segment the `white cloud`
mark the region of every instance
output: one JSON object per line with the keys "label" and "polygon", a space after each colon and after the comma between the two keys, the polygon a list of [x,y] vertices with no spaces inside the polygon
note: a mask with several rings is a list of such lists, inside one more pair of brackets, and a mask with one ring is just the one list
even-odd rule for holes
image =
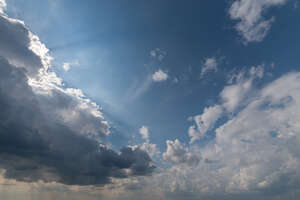
{"label": "white cloud", "polygon": [[63,63],[63,68],[65,71],[69,71],[70,69],[70,67],[71,63],[65,62],[67,63]]}
{"label": "white cloud", "polygon": [[149,142],[146,142],[139,146],[140,149],[146,152],[150,155],[152,159],[155,159],[158,155],[159,157],[160,153],[159,149],[158,149],[156,144],[153,144]]}
{"label": "white cloud", "polygon": [[0,0],[0,14],[3,14],[3,10],[6,9],[6,5],[7,7],[6,2],[5,0]]}
{"label": "white cloud", "polygon": [[162,62],[165,57],[167,53],[166,52],[161,50],[162,49],[157,48],[155,49],[150,51],[150,56],[155,59],[156,59],[161,62]]}
{"label": "white cloud", "polygon": [[288,0],[235,0],[232,4],[229,10],[229,14],[231,18],[235,20],[240,20],[239,21],[235,28],[243,38],[245,43],[252,42],[257,42],[262,41],[269,31],[270,28],[275,19],[273,16],[269,19],[264,19],[263,15],[270,7],[275,6],[279,6],[285,4]]}
{"label": "white cloud", "polygon": [[225,87],[221,93],[220,95],[223,103],[223,107],[229,112],[233,112],[240,104],[251,90],[253,82],[254,79],[259,78],[259,79],[263,78],[264,72],[264,65],[258,65],[260,66],[250,68],[249,72],[245,72],[243,71],[239,73],[236,75],[234,75],[230,78],[229,83],[233,83],[235,81],[236,83],[230,85]]}
{"label": "white cloud", "polygon": [[67,62],[63,63],[63,66],[62,66],[65,71],[68,71],[72,68],[70,67],[77,66],[79,65],[79,62],[77,61],[73,61],[75,62]]}
{"label": "white cloud", "polygon": [[[253,98],[249,99],[241,109],[235,111],[235,115],[227,119],[224,124],[214,128],[216,131],[216,138],[205,145],[201,144],[194,144],[193,146],[187,147],[177,140],[173,141],[167,141],[167,150],[163,154],[163,159],[172,163],[172,167],[146,180],[145,191],[162,191],[165,198],[182,199],[187,193],[190,199],[223,199],[227,200],[234,199],[256,199],[258,200],[289,199],[297,200],[300,189],[300,127],[299,123],[300,119],[300,73],[289,73],[274,81],[264,87],[253,94]],[[190,156],[201,155],[200,160],[199,157],[189,160]],[[188,165],[193,161],[198,164]],[[194,152],[202,152],[199,154]]]}
{"label": "white cloud", "polygon": [[223,101],[223,105],[226,109],[227,111],[231,112],[235,110],[240,104],[240,103],[244,98],[247,93],[248,93],[252,86],[252,79],[249,79],[241,81],[238,83],[233,85],[227,86],[224,88],[220,95]]}
{"label": "white cloud", "polygon": [[175,141],[166,140],[167,148],[166,152],[163,153],[163,159],[166,161],[173,162],[171,163],[178,164],[184,164],[188,166],[194,166],[198,165],[199,161],[200,161],[201,157],[200,155],[196,155],[194,154],[187,148],[182,144],[180,142],[177,138]]}
{"label": "white cloud", "polygon": [[196,124],[196,126],[194,125],[189,128],[189,135],[191,138],[190,143],[194,143],[197,140],[205,136],[206,132],[212,129],[217,121],[221,116],[223,112],[223,110],[222,106],[218,105],[216,105],[211,107],[205,108],[203,114],[193,117],[193,119]]}
{"label": "white cloud", "polygon": [[143,126],[139,129],[139,133],[142,137],[144,139],[147,141],[149,141],[149,128],[147,126]]}
{"label": "white cloud", "polygon": [[204,137],[207,132],[213,129],[215,125],[219,118],[223,115],[225,111],[230,113],[235,111],[238,107],[245,106],[247,102],[242,103],[250,92],[252,88],[253,82],[256,78],[260,79],[263,78],[264,72],[264,65],[260,65],[256,67],[251,67],[249,71],[243,71],[237,74],[231,75],[229,82],[231,84],[225,87],[220,94],[222,104],[209,107],[205,108],[202,114],[191,118],[196,124],[189,127],[188,131],[190,138],[190,142],[191,144],[200,139]]}
{"label": "white cloud", "polygon": [[219,69],[217,68],[218,66],[217,59],[214,57],[210,58],[206,58],[203,64],[201,71],[201,78],[206,74],[210,72],[215,72]]}
{"label": "white cloud", "polygon": [[155,72],[152,76],[152,80],[155,82],[159,82],[166,81],[168,78],[168,74],[160,69],[159,70]]}

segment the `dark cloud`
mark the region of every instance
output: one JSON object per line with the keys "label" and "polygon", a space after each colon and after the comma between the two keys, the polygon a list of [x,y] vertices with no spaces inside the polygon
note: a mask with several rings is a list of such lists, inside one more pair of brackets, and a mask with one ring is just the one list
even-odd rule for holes
{"label": "dark cloud", "polygon": [[[149,175],[153,172],[154,167],[148,154],[140,149],[122,148],[119,154],[102,144],[109,132],[108,127],[95,103],[79,94],[77,90],[69,90],[49,81],[49,74],[43,58],[45,49],[38,49],[44,46],[37,46],[37,51],[41,51],[40,55],[30,49],[33,42],[39,42],[25,26],[22,22],[11,19],[5,16],[0,16],[0,120],[0,168],[5,169],[5,178],[14,179],[19,181],[34,182],[40,180],[47,182],[52,181],[70,185],[101,185],[109,183],[111,178],[122,178],[133,176]],[[38,77],[36,85],[28,84],[29,78]],[[39,69],[45,69],[44,74],[40,74]],[[46,83],[41,80],[47,79]]]}

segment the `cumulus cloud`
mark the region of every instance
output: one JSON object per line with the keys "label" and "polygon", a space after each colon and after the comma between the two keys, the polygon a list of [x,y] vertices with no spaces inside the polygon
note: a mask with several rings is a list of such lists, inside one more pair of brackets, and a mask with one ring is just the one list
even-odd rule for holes
{"label": "cumulus cloud", "polygon": [[[289,196],[293,199],[297,199],[297,195],[290,195],[300,190],[300,172],[299,168],[300,164],[300,128],[299,124],[300,116],[300,72],[293,72],[285,75],[253,93],[251,98],[239,109],[234,111],[234,116],[228,117],[224,123],[213,128],[216,133],[215,139],[203,147],[195,143],[193,147],[200,149],[202,158],[197,167],[191,169],[181,168],[173,168],[169,169],[158,178],[167,190],[181,194],[185,194],[188,190],[191,195],[191,199],[207,198],[214,199],[251,199],[253,194],[256,199],[284,199]],[[163,154],[164,159],[177,163],[181,163],[185,161],[187,150],[179,141],[167,141],[167,152]]]}
{"label": "cumulus cloud", "polygon": [[203,64],[201,71],[201,78],[206,74],[210,72],[215,72],[219,69],[217,68],[218,66],[217,59],[214,57],[210,58],[206,58]]}
{"label": "cumulus cloud", "polygon": [[182,144],[180,142],[177,138],[175,141],[166,140],[167,148],[166,152],[163,153],[163,158],[166,162],[167,161],[177,164],[184,164],[188,166],[194,166],[198,165],[199,162],[201,157],[200,155],[196,155],[194,154],[187,148]]}
{"label": "cumulus cloud", "polygon": [[149,127],[145,126],[143,126],[139,129],[139,133],[145,141],[142,144],[134,146],[134,148],[139,148],[144,151],[148,153],[149,154],[151,158],[156,158],[160,155],[160,151],[158,149],[156,144],[154,144],[150,143],[150,134]]}
{"label": "cumulus cloud", "polygon": [[223,112],[223,110],[222,106],[218,105],[216,105],[204,109],[204,110],[203,114],[195,116],[193,119],[196,124],[196,125],[191,126],[189,129],[189,133],[190,139],[191,137],[190,143],[194,143],[197,140],[205,136],[206,132],[212,129],[217,121],[221,116]]}
{"label": "cumulus cloud", "polygon": [[168,78],[168,74],[160,69],[159,70],[155,72],[152,76],[152,80],[155,82],[159,82],[166,81]]}
{"label": "cumulus cloud", "polygon": [[216,123],[223,115],[234,112],[238,108],[244,105],[245,107],[245,102],[243,105],[242,103],[251,93],[252,88],[253,84],[253,80],[263,78],[264,72],[264,65],[260,65],[256,67],[252,67],[247,71],[241,71],[240,73],[232,75],[228,81],[229,85],[225,86],[220,94],[221,100],[221,104],[208,107],[206,107],[201,115],[197,115],[189,118],[196,124],[189,127],[188,133],[190,137],[190,142],[191,144],[207,135],[207,132],[213,129]]}
{"label": "cumulus cloud", "polygon": [[139,129],[139,133],[142,137],[144,139],[147,141],[149,141],[149,128],[147,126],[143,126]]}
{"label": "cumulus cloud", "polygon": [[285,4],[288,0],[235,0],[232,4],[229,10],[229,14],[231,19],[239,21],[235,28],[243,38],[246,45],[249,42],[258,42],[262,41],[269,31],[273,22],[274,22],[275,18],[273,17],[266,19],[263,15],[270,7],[279,6]]}
{"label": "cumulus cloud", "polygon": [[234,83],[225,87],[222,91],[220,95],[223,103],[223,106],[227,111],[232,112],[235,110],[246,97],[249,92],[252,88],[253,82],[253,80],[263,78],[264,72],[264,65],[260,65],[256,67],[251,67],[249,71],[247,72],[243,71],[239,73],[236,75],[234,75],[230,78],[229,83]]}
{"label": "cumulus cloud", "polygon": [[33,182],[41,180],[47,182],[55,182],[72,185],[101,185],[109,183],[112,178],[121,178],[151,174],[154,168],[151,163],[151,159],[147,153],[140,149],[123,148],[119,153],[105,147],[105,138],[109,133],[109,125],[104,119],[99,107],[96,103],[85,97],[81,90],[72,88],[65,88],[62,81],[51,69],[51,58],[45,45],[41,43],[38,37],[29,31],[22,21],[10,18],[3,13],[0,17],[0,38],[1,42],[0,53],[0,107],[1,111],[0,118],[0,168],[6,170],[3,177],[20,181]]}

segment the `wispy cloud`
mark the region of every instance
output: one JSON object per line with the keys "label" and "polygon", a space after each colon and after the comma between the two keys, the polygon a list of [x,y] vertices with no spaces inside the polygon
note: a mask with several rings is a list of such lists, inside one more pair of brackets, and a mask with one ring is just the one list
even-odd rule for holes
{"label": "wispy cloud", "polygon": [[259,42],[263,40],[268,33],[270,29],[272,24],[275,20],[274,16],[266,20],[263,15],[269,8],[275,6],[279,6],[284,4],[289,0],[235,0],[232,4],[229,10],[229,14],[231,19],[239,21],[235,28],[243,38],[246,45],[249,42]]}

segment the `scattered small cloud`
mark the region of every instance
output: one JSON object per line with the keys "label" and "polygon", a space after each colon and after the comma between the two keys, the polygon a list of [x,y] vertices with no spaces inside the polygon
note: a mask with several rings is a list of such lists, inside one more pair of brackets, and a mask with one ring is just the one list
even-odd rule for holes
{"label": "scattered small cloud", "polygon": [[80,65],[79,64],[79,62],[77,61],[73,61],[75,62],[67,62],[63,63],[63,67],[62,65],[63,68],[66,72],[70,70],[71,68],[71,67]]}
{"label": "scattered small cloud", "polygon": [[139,133],[142,137],[144,139],[147,141],[149,141],[149,128],[147,126],[143,126],[139,129]]}
{"label": "scattered small cloud", "polygon": [[159,82],[166,81],[168,78],[168,74],[160,69],[159,70],[155,72],[152,76],[152,80],[155,82]]}
{"label": "scattered small cloud", "polygon": [[214,57],[210,57],[212,58],[206,58],[203,63],[202,70],[201,68],[201,73],[200,77],[203,78],[205,74],[209,73],[210,72],[217,72],[218,68],[218,63],[216,58]]}
{"label": "scattered small cloud", "polygon": [[162,49],[157,48],[155,49],[150,51],[150,56],[155,59],[156,59],[161,62],[162,62],[165,57],[167,54],[166,52],[161,50]]}

